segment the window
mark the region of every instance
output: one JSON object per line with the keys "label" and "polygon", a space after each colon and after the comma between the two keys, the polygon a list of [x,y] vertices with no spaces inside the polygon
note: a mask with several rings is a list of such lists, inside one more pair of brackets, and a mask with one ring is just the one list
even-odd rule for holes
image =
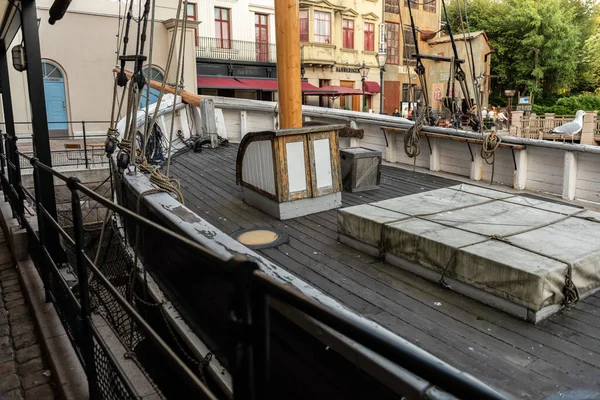
{"label": "window", "polygon": [[354,47],[354,22],[353,20],[343,19],[343,48],[349,49],[353,49]]}
{"label": "window", "polygon": [[429,12],[436,12],[436,0],[425,0],[423,4],[423,10]]}
{"label": "window", "polygon": [[[153,88],[149,88],[145,86],[142,90],[140,99],[139,108],[141,109],[145,109],[147,104],[151,105],[157,102],[161,92]],[[147,65],[142,68],[142,72],[145,78],[158,82],[162,82],[164,79],[164,75],[163,71],[154,66]]]}
{"label": "window", "polygon": [[399,65],[399,24],[395,23],[386,22],[387,34],[386,42],[387,46],[387,63]]}
{"label": "window", "polygon": [[400,6],[400,0],[385,0],[385,12],[393,13],[394,14],[398,14],[400,13],[400,9],[399,4]]}
{"label": "window", "polygon": [[257,61],[262,62],[268,62],[269,58],[268,30],[268,15],[264,14],[258,14],[258,12],[255,16],[255,36],[257,51]]}
{"label": "window", "polygon": [[413,9],[419,9],[419,0],[404,0],[404,6],[407,8],[410,2],[410,7]]}
{"label": "window", "polygon": [[308,42],[309,31],[308,12],[307,10],[301,10],[300,13],[300,42]]}
{"label": "window", "polygon": [[[193,3],[188,3],[187,6],[186,15],[188,20],[196,21],[197,19],[197,4]],[[198,30],[196,29],[194,30],[195,42],[196,46],[198,46]]]}
{"label": "window", "polygon": [[324,43],[328,44],[331,43],[331,14],[326,12],[314,11],[314,41],[317,43]]}
{"label": "window", "polygon": [[230,9],[215,7],[215,15],[216,43],[216,47],[218,48],[231,49],[230,30]]}
{"label": "window", "polygon": [[63,75],[60,69],[55,65],[49,62],[45,61],[42,62],[43,77],[45,81],[60,81],[63,77]]}
{"label": "window", "polygon": [[416,86],[415,84],[402,84],[402,102],[411,102],[411,99],[414,103],[413,93],[412,93]]}
{"label": "window", "polygon": [[197,5],[194,3],[188,3],[187,6],[187,11],[186,16],[187,14],[187,19],[192,20],[197,20]]}
{"label": "window", "polygon": [[405,25],[403,32],[403,41],[404,45],[403,64],[406,65],[412,65],[416,64],[416,59],[411,55],[416,52],[416,48],[414,40],[413,33],[411,27],[406,27]]}
{"label": "window", "polygon": [[372,23],[365,23],[364,26],[364,51],[374,51],[375,33],[375,25]]}

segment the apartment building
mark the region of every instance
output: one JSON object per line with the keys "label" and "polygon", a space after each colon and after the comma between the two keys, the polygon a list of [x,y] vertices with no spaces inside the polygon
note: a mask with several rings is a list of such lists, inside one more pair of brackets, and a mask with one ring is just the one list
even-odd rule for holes
{"label": "apartment building", "polygon": [[[303,61],[303,77],[310,83],[321,88],[328,88],[338,91],[339,96],[329,97],[308,97],[306,101],[309,104],[360,111],[364,108],[378,112],[380,99],[379,69],[376,58],[379,45],[379,26],[381,22],[382,6],[381,0],[350,1],[346,0],[300,0],[300,35],[302,50],[301,56]],[[370,69],[364,80],[364,98],[363,94],[363,80],[359,69],[363,64]]]}
{"label": "apartment building", "polygon": [[201,23],[198,29],[197,55],[198,90],[199,94],[266,100],[276,100],[277,80],[274,7],[273,0],[206,0],[199,4]]}
{"label": "apartment building", "polygon": [[[48,12],[53,0],[38,0],[37,13],[39,20],[39,33],[44,76],[44,90],[50,133],[55,136],[81,131],[81,124],[66,121],[108,121],[111,116],[113,85],[113,70],[118,64],[116,57],[117,42],[116,38],[120,22],[119,16],[124,14],[126,1],[98,0],[73,0],[64,18],[51,27],[48,22]],[[165,66],[167,58],[169,41],[174,31],[177,2],[170,0],[156,0],[156,15],[154,27],[154,42],[151,65],[146,62],[144,69],[147,75],[156,80],[166,79],[170,84],[175,81],[175,68],[171,69],[169,76],[165,76]],[[193,92],[197,91],[195,31],[198,27],[197,16],[197,4],[190,2],[188,6],[188,24],[184,54],[184,89]],[[9,67],[15,122],[31,120],[25,74]],[[129,34],[130,38],[127,54],[134,54],[138,25],[132,21]],[[9,52],[22,41],[18,35],[7,48]],[[17,125],[19,133],[30,133],[29,125]],[[133,9],[134,17],[138,17],[139,3],[135,0]],[[96,124],[97,129],[106,132],[106,124]],[[156,101],[156,92],[152,91],[150,101]],[[144,54],[148,55],[149,37]],[[133,65],[129,62],[125,68],[132,69]],[[151,30],[148,24],[148,36]]]}

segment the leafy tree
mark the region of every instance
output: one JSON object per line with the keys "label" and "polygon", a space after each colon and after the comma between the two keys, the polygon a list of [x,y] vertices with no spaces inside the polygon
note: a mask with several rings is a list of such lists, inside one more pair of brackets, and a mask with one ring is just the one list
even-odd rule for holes
{"label": "leafy tree", "polygon": [[600,27],[595,34],[586,40],[583,50],[584,56],[583,60],[585,66],[584,71],[585,77],[592,87],[591,89],[595,89],[600,96]]}
{"label": "leafy tree", "polygon": [[[459,7],[464,19],[465,7],[468,12],[471,31],[485,30],[495,51],[492,57],[492,75],[502,76],[494,86],[493,98],[495,102],[501,98],[504,89],[516,89],[522,92],[532,92],[537,99],[545,98],[553,103],[556,95],[569,93],[572,88],[589,86],[589,65],[583,62],[584,41],[592,34],[598,24],[594,17],[594,0],[450,0],[449,7],[450,22],[456,35],[462,35]],[[599,57],[597,51],[593,54]]]}

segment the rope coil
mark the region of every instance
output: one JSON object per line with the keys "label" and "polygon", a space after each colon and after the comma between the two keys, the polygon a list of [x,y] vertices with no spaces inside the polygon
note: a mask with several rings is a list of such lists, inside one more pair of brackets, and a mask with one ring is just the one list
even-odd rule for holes
{"label": "rope coil", "polygon": [[493,183],[495,168],[495,159],[496,151],[499,146],[501,142],[501,138],[498,134],[497,136],[493,130],[492,133],[488,135],[484,135],[483,138],[482,148],[480,154],[481,158],[489,165],[492,165],[492,169],[490,181],[490,185],[494,184]]}

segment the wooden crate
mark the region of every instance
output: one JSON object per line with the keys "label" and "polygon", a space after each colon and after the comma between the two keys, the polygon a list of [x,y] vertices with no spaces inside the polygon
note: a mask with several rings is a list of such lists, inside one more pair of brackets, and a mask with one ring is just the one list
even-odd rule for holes
{"label": "wooden crate", "polygon": [[382,156],[381,152],[360,147],[353,147],[340,150],[340,155],[343,189],[350,192],[357,192],[378,189],[380,184],[380,180]]}

